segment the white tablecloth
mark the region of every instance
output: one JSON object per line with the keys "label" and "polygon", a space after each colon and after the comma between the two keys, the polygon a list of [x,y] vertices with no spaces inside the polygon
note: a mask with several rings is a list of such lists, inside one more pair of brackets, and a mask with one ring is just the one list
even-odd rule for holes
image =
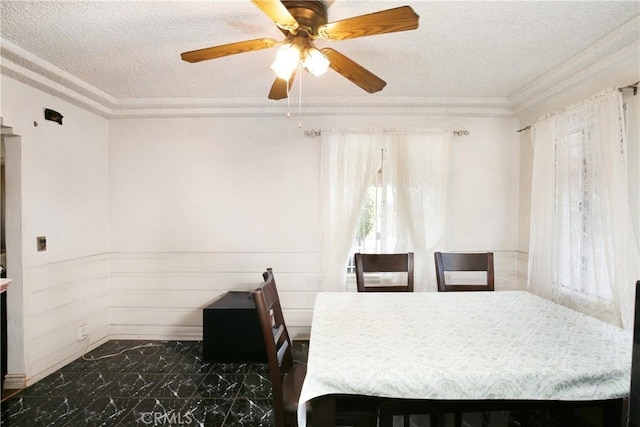
{"label": "white tablecloth", "polygon": [[305,403],[315,397],[330,394],[357,394],[401,398],[471,400],[482,399],[535,400],[595,400],[621,398],[629,394],[632,342],[632,333],[525,292],[470,292],[430,293],[320,293],[317,297],[313,315],[307,373],[301,394],[298,415],[300,425],[306,425]]}

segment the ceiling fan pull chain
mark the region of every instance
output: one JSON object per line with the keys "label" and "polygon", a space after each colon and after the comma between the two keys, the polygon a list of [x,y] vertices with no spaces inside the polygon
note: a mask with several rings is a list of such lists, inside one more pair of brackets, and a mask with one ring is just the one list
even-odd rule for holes
{"label": "ceiling fan pull chain", "polygon": [[291,117],[290,112],[290,102],[289,91],[290,87],[289,86],[289,82],[286,83],[287,97],[287,118],[289,118]]}
{"label": "ceiling fan pull chain", "polygon": [[299,63],[299,73],[300,77],[299,82],[299,121],[298,125],[300,129],[302,127],[301,120],[301,114],[302,108],[301,110],[302,94],[302,82],[303,78],[302,67],[301,63]]}

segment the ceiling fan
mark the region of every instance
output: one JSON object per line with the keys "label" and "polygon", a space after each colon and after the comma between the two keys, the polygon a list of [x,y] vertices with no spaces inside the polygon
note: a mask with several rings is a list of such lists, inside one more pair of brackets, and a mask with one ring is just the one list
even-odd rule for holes
{"label": "ceiling fan", "polygon": [[267,38],[254,39],[185,52],[181,54],[182,60],[192,63],[247,52],[280,46],[272,67],[277,76],[272,86],[268,98],[276,100],[286,98],[293,82],[299,64],[314,75],[320,75],[329,67],[369,93],[374,93],[383,89],[386,82],[344,55],[331,48],[316,49],[312,41],[318,38],[330,41],[342,40],[387,33],[418,29],[419,17],[410,6],[399,7],[328,23],[327,14],[328,2],[324,0],[313,1],[307,0],[250,0],[273,21],[286,36],[282,42]]}

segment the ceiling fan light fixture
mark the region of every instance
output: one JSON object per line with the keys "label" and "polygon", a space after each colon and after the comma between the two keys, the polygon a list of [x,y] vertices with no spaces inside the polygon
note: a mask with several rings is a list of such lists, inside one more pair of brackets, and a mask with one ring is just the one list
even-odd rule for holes
{"label": "ceiling fan light fixture", "polygon": [[305,50],[302,65],[313,75],[317,77],[321,76],[326,72],[328,68],[330,63],[324,54],[317,49],[312,47]]}
{"label": "ceiling fan light fixture", "polygon": [[278,48],[275,60],[271,66],[271,70],[280,78],[284,80],[288,80],[297,67],[300,59],[300,50],[298,46],[294,44],[284,44]]}

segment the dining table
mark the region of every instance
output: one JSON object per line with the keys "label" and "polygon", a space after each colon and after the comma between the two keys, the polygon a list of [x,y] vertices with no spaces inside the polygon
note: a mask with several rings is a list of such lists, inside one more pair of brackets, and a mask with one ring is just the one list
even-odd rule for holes
{"label": "dining table", "polygon": [[333,425],[336,398],[346,395],[365,396],[392,401],[435,402],[465,402],[598,403],[615,412],[613,419],[621,417],[623,399],[629,395],[633,337],[631,332],[525,291],[498,291],[494,292],[393,292],[387,293],[319,292],[314,304],[306,375],[299,400],[298,419],[299,426],[307,426],[307,405],[312,404],[313,427]]}

